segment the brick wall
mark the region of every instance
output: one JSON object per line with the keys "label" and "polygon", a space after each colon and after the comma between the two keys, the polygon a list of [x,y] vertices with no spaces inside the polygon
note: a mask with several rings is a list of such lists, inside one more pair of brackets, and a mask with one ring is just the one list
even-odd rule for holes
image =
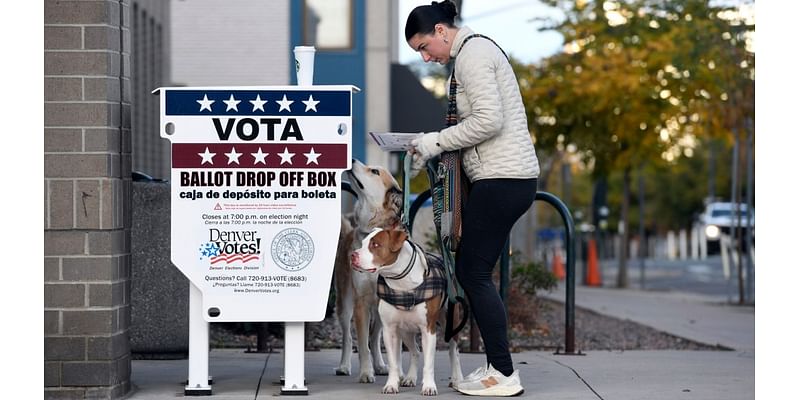
{"label": "brick wall", "polygon": [[130,323],[131,129],[129,33],[130,9],[128,0],[102,1],[66,1],[46,0],[44,7],[44,207],[44,362],[46,398],[120,398],[130,391],[130,356],[128,333]]}

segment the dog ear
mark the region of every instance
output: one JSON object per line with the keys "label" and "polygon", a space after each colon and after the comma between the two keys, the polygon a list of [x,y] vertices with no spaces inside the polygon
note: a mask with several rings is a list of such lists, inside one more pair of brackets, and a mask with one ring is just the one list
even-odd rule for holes
{"label": "dog ear", "polygon": [[396,229],[401,221],[403,197],[402,191],[396,187],[392,187],[386,192],[382,208],[385,212],[376,213],[369,221],[369,226],[383,227],[389,229]]}
{"label": "dog ear", "polygon": [[394,186],[388,190],[384,202],[384,209],[390,211],[390,215],[395,216],[399,218],[401,214],[403,205],[403,194],[401,190],[397,187]]}
{"label": "dog ear", "polygon": [[390,248],[391,252],[398,252],[402,247],[404,242],[408,237],[407,233],[403,230],[390,230],[392,231],[387,231],[389,235],[390,239]]}

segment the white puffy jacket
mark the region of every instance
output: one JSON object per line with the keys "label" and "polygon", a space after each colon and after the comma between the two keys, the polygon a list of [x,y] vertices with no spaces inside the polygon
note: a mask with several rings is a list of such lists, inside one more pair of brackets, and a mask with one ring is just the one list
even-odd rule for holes
{"label": "white puffy jacket", "polygon": [[472,38],[459,50],[465,38],[474,32],[464,25],[457,32],[450,55],[455,61],[455,74],[458,85],[456,97],[459,121],[457,125],[446,128],[439,132],[438,143],[444,151],[462,149],[462,163],[467,176],[473,181],[490,178],[537,178],[539,174],[539,165],[528,129],[526,115],[517,81],[511,66],[499,48],[489,40],[479,37]]}

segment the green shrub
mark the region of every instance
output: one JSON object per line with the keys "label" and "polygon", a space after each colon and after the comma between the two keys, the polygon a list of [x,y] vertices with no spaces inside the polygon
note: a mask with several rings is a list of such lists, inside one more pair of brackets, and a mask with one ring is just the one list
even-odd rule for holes
{"label": "green shrub", "polygon": [[550,271],[542,264],[537,262],[519,263],[514,262],[512,265],[512,284],[516,286],[523,292],[529,295],[535,296],[538,290],[553,290],[557,285],[557,279],[554,274]]}

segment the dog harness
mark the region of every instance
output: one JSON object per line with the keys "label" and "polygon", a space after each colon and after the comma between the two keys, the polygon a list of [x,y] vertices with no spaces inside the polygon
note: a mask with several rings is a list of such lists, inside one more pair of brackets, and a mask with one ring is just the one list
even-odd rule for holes
{"label": "dog harness", "polygon": [[387,279],[401,279],[406,276],[415,262],[417,252],[424,254],[428,267],[425,272],[423,282],[418,286],[412,290],[408,291],[397,290],[393,289],[388,285],[384,276],[379,275],[377,282],[377,294],[380,299],[385,301],[398,309],[408,311],[418,304],[419,304],[445,292],[447,285],[447,281],[445,277],[442,258],[434,254],[425,252],[412,243],[414,250],[411,261],[401,274],[391,277]]}

